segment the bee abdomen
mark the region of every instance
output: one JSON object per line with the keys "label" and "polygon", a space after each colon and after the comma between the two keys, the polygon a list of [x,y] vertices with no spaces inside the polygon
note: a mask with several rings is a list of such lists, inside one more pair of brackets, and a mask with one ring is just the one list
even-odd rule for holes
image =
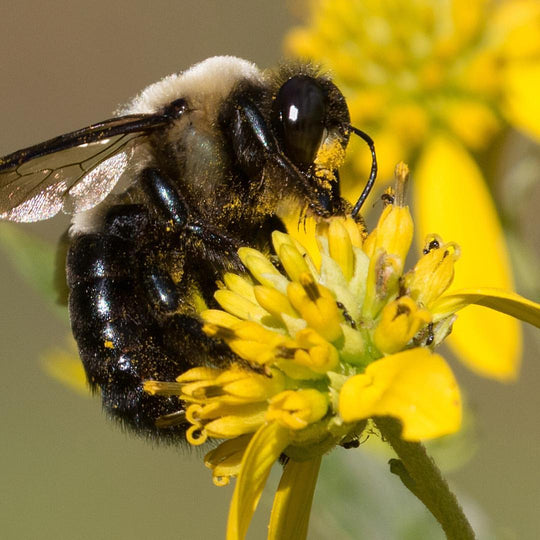
{"label": "bee abdomen", "polygon": [[181,426],[165,429],[155,427],[155,421],[160,416],[178,411],[182,406],[178,399],[147,395],[142,388],[143,381],[151,379],[172,380],[185,369],[181,353],[175,358],[163,346],[163,332],[153,314],[139,278],[136,246],[130,240],[106,233],[81,234],[73,239],[67,258],[67,275],[70,292],[69,303],[72,328],[90,385],[101,390],[103,405],[108,412],[128,426],[143,434],[165,436],[176,436],[184,431]]}

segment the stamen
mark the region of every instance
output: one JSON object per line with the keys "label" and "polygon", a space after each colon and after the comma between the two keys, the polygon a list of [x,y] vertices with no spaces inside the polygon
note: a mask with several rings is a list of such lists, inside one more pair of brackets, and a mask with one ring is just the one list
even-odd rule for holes
{"label": "stamen", "polygon": [[191,426],[190,426],[186,432],[186,440],[191,444],[195,446],[204,444],[208,437],[204,429],[202,429],[200,425],[196,424]]}
{"label": "stamen", "polygon": [[156,427],[161,428],[165,428],[174,426],[179,425],[186,422],[186,415],[184,410],[180,410],[157,418],[156,423]]}
{"label": "stamen", "polygon": [[403,207],[406,205],[405,200],[406,193],[406,189],[409,177],[409,167],[403,162],[399,162],[395,169],[395,176],[396,184],[394,198],[394,205],[399,207]]}
{"label": "stamen", "polygon": [[214,476],[212,477],[214,485],[218,487],[222,487],[228,485],[230,482],[230,477],[224,476]]}
{"label": "stamen", "polygon": [[175,382],[164,382],[151,380],[143,383],[143,390],[151,395],[155,395],[157,394],[165,396],[173,396],[178,395],[181,391],[181,385]]}
{"label": "stamen", "polygon": [[203,406],[196,404],[191,404],[185,412],[186,418],[191,424],[196,424],[200,427],[201,414],[200,414],[203,410]]}

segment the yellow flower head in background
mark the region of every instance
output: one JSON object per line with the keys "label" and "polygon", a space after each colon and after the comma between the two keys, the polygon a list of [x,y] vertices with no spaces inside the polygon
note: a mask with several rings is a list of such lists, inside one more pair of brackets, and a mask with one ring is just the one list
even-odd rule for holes
{"label": "yellow flower head in background", "polygon": [[540,137],[540,106],[536,98],[540,71],[540,4],[535,0],[505,0],[498,2],[487,0],[396,0],[310,0],[310,18],[307,26],[293,30],[285,41],[287,50],[297,56],[320,62],[331,70],[347,98],[353,120],[377,141],[382,178],[391,176],[390,164],[424,150],[425,146],[437,133],[453,139],[472,151],[486,148],[495,133],[507,124],[518,127],[534,137]]}
{"label": "yellow flower head in background", "polygon": [[[456,287],[472,286],[480,282],[492,287],[513,288],[512,276],[502,229],[482,173],[476,161],[477,152],[486,150],[503,128],[516,127],[535,139],[540,139],[540,101],[537,96],[540,85],[540,1],[528,0],[309,0],[309,17],[305,26],[293,30],[286,39],[286,51],[295,56],[319,62],[330,71],[347,99],[353,124],[370,134],[376,144],[382,179],[390,177],[389,165],[406,158],[415,170],[413,198],[419,244],[429,232],[437,231],[444,237],[452,237],[466,254],[455,282]],[[486,315],[472,308],[458,322],[449,342],[468,365],[477,371],[504,380],[514,378],[519,364],[521,337],[518,323],[495,313]],[[345,196],[353,202],[357,199],[361,186],[349,182],[369,170],[368,156],[359,151],[351,162],[356,174],[342,175]],[[495,354],[504,359],[495,371],[491,370],[489,358]]]}
{"label": "yellow flower head in background", "polygon": [[[337,445],[356,446],[369,418],[392,416],[401,422],[403,439],[414,442],[458,431],[461,421],[461,399],[456,380],[443,357],[433,352],[451,331],[457,310],[471,303],[483,304],[540,325],[540,307],[514,294],[482,289],[446,293],[454,277],[454,266],[460,255],[460,247],[433,234],[426,238],[422,254],[412,269],[405,270],[405,262],[413,236],[413,223],[404,195],[409,170],[402,163],[396,170],[396,185],[391,204],[385,205],[376,227],[370,234],[351,218],[338,217],[319,223],[317,230],[318,252],[311,254],[291,236],[275,231],[272,236],[277,265],[259,251],[244,246],[238,253],[249,275],[226,274],[214,297],[224,310],[211,309],[202,312],[205,333],[226,342],[238,359],[229,366],[199,366],[180,375],[175,382],[146,381],[146,392],[179,396],[186,404],[185,418],[191,424],[185,436],[193,446],[211,439],[224,441],[204,458],[216,484],[223,485],[238,476],[230,510],[227,536],[229,540],[244,538],[272,465],[281,458],[286,464],[271,514],[269,538],[305,538],[313,493],[322,455]],[[163,426],[180,417],[175,414],[161,419]]]}

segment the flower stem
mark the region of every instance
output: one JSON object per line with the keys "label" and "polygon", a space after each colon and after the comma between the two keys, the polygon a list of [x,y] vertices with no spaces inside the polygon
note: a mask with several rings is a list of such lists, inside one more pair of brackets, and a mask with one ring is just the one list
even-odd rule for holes
{"label": "flower stem", "polygon": [[398,475],[405,486],[420,500],[439,522],[449,540],[471,540],[475,538],[475,534],[455,496],[450,490],[448,485],[432,458],[428,456],[423,445],[419,443],[404,441],[401,437],[401,425],[396,420],[384,417],[375,419],[377,427],[386,441],[391,445],[399,458],[390,461],[391,472]]}

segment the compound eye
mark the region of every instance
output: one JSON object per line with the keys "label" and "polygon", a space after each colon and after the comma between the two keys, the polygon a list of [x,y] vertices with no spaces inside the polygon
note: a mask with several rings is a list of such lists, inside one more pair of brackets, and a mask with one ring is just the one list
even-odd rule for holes
{"label": "compound eye", "polygon": [[313,163],[322,139],[326,114],[326,97],[321,87],[316,80],[308,76],[295,76],[288,80],[279,90],[274,105],[274,112],[277,116],[277,127],[283,146],[285,154],[297,165],[303,168]]}

